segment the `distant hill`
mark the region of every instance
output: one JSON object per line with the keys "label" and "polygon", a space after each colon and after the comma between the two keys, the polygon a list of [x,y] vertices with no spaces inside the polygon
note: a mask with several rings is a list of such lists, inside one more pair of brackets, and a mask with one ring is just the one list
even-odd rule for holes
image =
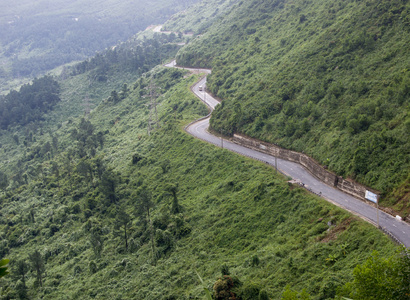
{"label": "distant hill", "polygon": [[[298,1],[242,1],[237,3],[221,18],[214,20],[207,31],[199,38],[178,53],[178,64],[213,68],[213,73],[209,78],[208,87],[215,95],[223,99],[223,103],[213,114],[210,125],[216,130],[232,134],[236,132],[242,133],[289,148],[307,153],[339,175],[357,180],[382,192],[382,203],[386,206],[392,206],[404,216],[410,213],[409,193],[410,177],[410,70],[410,6],[409,1]],[[208,21],[192,17],[188,12],[180,22],[191,28],[194,24]],[[214,11],[218,3],[209,3],[202,11]]]}
{"label": "distant hill", "polygon": [[2,1],[0,5],[0,80],[2,90],[6,90],[8,84],[12,79],[37,76],[58,66],[74,61],[78,61],[94,55],[96,51],[100,51],[126,40],[136,33],[144,29],[151,24],[161,24],[173,14],[185,8],[197,0],[174,0],[132,1],[104,0],[95,5],[94,1],[87,0],[65,1],[34,1],[19,0],[14,2]]}
{"label": "distant hill", "polygon": [[[211,292],[215,299],[334,299],[337,295],[357,299],[369,297],[373,299],[406,299],[409,292],[407,281],[408,256],[401,254],[387,235],[372,225],[298,186],[266,164],[243,157],[191,137],[183,129],[186,124],[209,113],[206,107],[189,89],[201,77],[183,69],[162,67],[161,62],[173,58],[185,42],[196,41],[184,51],[180,51],[179,60],[185,63],[201,63],[194,58],[204,58],[203,64],[213,66],[214,74],[210,79],[210,88],[225,99],[213,118],[213,127],[229,129],[233,122],[230,115],[237,94],[227,86],[232,78],[232,87],[244,92],[239,85],[253,84],[257,87],[244,97],[235,113],[254,112],[263,117],[260,106],[269,108],[258,96],[268,75],[261,71],[272,69],[272,62],[256,64],[262,52],[270,49],[267,44],[259,51],[251,29],[246,37],[235,36],[235,30],[221,38],[218,34],[235,21],[240,4],[248,10],[245,16],[257,20],[259,9],[272,14],[276,6],[264,8],[269,1],[240,2],[206,0],[172,20],[173,24],[186,24],[194,33],[193,37],[148,31],[72,66],[66,66],[59,76],[45,76],[0,99],[6,123],[0,129],[0,259],[7,257],[9,274],[0,280],[0,299],[202,299]],[[272,32],[265,28],[260,33],[260,44],[267,42],[262,34]],[[254,72],[241,65],[242,61],[256,68]],[[233,69],[224,79],[223,74],[230,64]],[[208,23],[202,27],[202,15]],[[242,127],[252,126],[253,119]],[[236,43],[226,44],[232,38]]]}

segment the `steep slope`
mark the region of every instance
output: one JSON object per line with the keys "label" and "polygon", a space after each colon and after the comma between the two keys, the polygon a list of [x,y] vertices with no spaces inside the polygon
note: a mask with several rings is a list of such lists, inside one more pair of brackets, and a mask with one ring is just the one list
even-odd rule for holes
{"label": "steep slope", "polygon": [[[292,187],[269,167],[196,140],[184,133],[181,127],[193,118],[206,114],[206,107],[191,94],[189,87],[198,77],[189,76],[183,71],[158,68],[137,81],[126,97],[119,101],[107,100],[91,113],[89,118],[63,124],[55,133],[59,138],[56,147],[42,159],[33,157],[30,161],[34,173],[14,188],[9,188],[1,194],[0,256],[10,258],[11,276],[2,283],[2,293],[9,298],[26,293],[32,298],[55,299],[90,298],[145,299],[178,299],[201,298],[202,288],[195,272],[199,272],[210,290],[221,274],[229,272],[235,279],[236,292],[243,299],[252,299],[262,290],[275,299],[279,298],[287,284],[298,290],[306,288],[315,300],[335,297],[337,288],[351,280],[353,267],[364,261],[372,250],[379,250],[383,258],[395,249],[389,239],[372,226],[299,188]],[[25,273],[25,284],[18,267],[22,262],[29,263],[36,249],[43,260],[46,272],[41,275],[42,287],[34,270]],[[143,96],[148,86],[156,86],[162,95],[158,100],[159,129],[156,124],[154,111],[149,112],[151,98]],[[44,144],[53,140],[35,135]],[[151,117],[151,132],[147,135],[147,124]]]}
{"label": "steep slope", "polygon": [[[181,129],[192,120],[207,114],[207,109],[191,92],[189,87],[200,78],[185,71],[158,66],[146,73],[154,63],[161,60],[154,47],[138,70],[129,70],[127,61],[112,63],[111,58],[137,58],[120,46],[103,55],[99,55],[78,66],[78,75],[68,74],[68,82],[62,82],[63,97],[53,110],[44,116],[45,121],[0,131],[0,152],[2,164],[0,171],[0,258],[10,258],[10,275],[0,279],[0,296],[9,299],[202,299],[205,289],[219,294],[231,283],[237,299],[280,298],[283,292],[291,295],[306,288],[302,295],[311,294],[313,299],[332,299],[340,288],[352,280],[354,267],[366,261],[385,260],[397,249],[390,240],[373,226],[287,182],[287,178],[277,174],[267,165],[244,158],[194,139]],[[88,93],[97,104],[88,115],[77,117],[80,112],[88,110],[85,99]],[[4,185],[2,169],[14,175]],[[166,45],[166,54],[171,55],[175,45]],[[202,286],[197,273],[205,280]],[[148,47],[152,43],[142,38]],[[380,253],[371,256],[372,250]]]}
{"label": "steep slope", "polygon": [[196,35],[199,35],[207,31],[212,24],[219,20],[223,19],[236,3],[241,2],[238,0],[220,1],[210,0],[200,1],[197,5],[193,5],[187,9],[172,16],[166,23],[163,29],[179,32],[189,32]]}
{"label": "steep slope", "polygon": [[410,152],[409,126],[410,60],[408,49],[410,24],[408,1],[271,1],[240,2],[221,20],[217,20],[206,33],[178,53],[178,63],[182,65],[206,66],[214,68],[207,87],[224,102],[211,117],[211,126],[219,132],[223,131],[229,134],[240,132],[288,148],[307,153],[339,175],[357,180],[382,192],[382,205],[393,207],[405,217],[410,213],[410,205],[405,192],[409,187]]}
{"label": "steep slope", "polygon": [[[13,185],[13,178],[21,178],[29,173],[32,166],[29,157],[36,157],[41,160],[51,148],[44,141],[51,137],[57,141],[59,137],[54,133],[64,124],[80,116],[87,115],[103,101],[112,97],[122,99],[139,77],[144,73],[161,62],[161,60],[173,57],[181,46],[177,45],[183,40],[174,35],[155,33],[149,30],[137,34],[131,39],[111,49],[101,52],[92,58],[64,69],[61,75],[53,78],[47,77],[34,80],[35,85],[30,90],[30,85],[24,86],[18,91],[13,91],[4,97],[0,96],[0,160],[4,162],[0,167],[0,171],[10,184]],[[51,89],[53,81],[56,86],[50,93],[44,85],[48,85]],[[36,141],[32,138],[37,135]]]}

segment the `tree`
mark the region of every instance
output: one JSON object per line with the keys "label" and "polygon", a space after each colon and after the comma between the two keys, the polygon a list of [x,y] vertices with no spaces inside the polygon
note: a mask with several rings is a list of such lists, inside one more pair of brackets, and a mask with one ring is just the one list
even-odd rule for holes
{"label": "tree", "polygon": [[403,248],[401,251],[388,258],[381,258],[377,251],[373,252],[371,256],[363,264],[356,267],[353,272],[353,281],[346,284],[339,293],[342,296],[346,296],[355,299],[399,299],[409,299],[410,293],[410,250]]}
{"label": "tree", "polygon": [[9,184],[8,178],[6,174],[0,171],[0,189],[6,189]]}
{"label": "tree", "polygon": [[56,136],[52,136],[52,142],[53,148],[54,150],[58,150],[58,137]]}
{"label": "tree", "polygon": [[94,132],[94,127],[89,120],[82,118],[78,126],[78,130],[76,139],[79,141],[82,141],[80,142],[85,143],[88,137],[92,136]]}
{"label": "tree", "polygon": [[92,180],[92,169],[87,159],[81,159],[77,165],[76,168],[76,172],[81,176],[85,178],[87,182],[93,181]]}
{"label": "tree", "polygon": [[43,258],[41,254],[37,249],[35,252],[28,256],[31,263],[31,265],[33,269],[36,273],[36,279],[39,285],[42,287],[42,278],[43,274],[45,271],[45,267]]}
{"label": "tree", "polygon": [[151,252],[153,261],[155,261],[155,252],[154,235],[154,231],[150,214],[150,211],[153,206],[153,202],[151,200],[151,193],[144,187],[142,187],[137,193],[137,195],[135,195],[137,208],[137,213],[140,217],[144,218],[145,217],[146,218],[146,222],[149,226],[150,237],[151,243]]}
{"label": "tree", "polygon": [[289,285],[287,285],[282,295],[282,300],[307,300],[311,299],[309,294],[307,293],[305,289],[301,290],[303,291],[299,293],[298,292],[291,289]]}
{"label": "tree", "polygon": [[19,299],[28,299],[26,281],[26,275],[29,270],[29,265],[23,260],[19,260],[16,265],[15,274],[16,275],[20,277],[20,278],[17,283],[15,288],[17,292]]}
{"label": "tree", "polygon": [[114,173],[109,170],[107,170],[102,173],[101,180],[99,186],[100,191],[105,195],[110,202],[111,203],[115,203],[117,200],[116,190],[117,184],[117,180]]}
{"label": "tree", "polygon": [[219,300],[223,300],[236,299],[236,295],[233,291],[233,290],[235,286],[234,281],[230,276],[226,275],[224,275],[224,276],[220,278],[214,283],[213,287],[214,295],[214,299]]}
{"label": "tree", "polygon": [[29,217],[28,217],[30,222],[33,223],[35,223],[35,211],[32,207],[29,212]]}
{"label": "tree", "polygon": [[128,96],[129,90],[128,86],[125,82],[120,93],[120,97],[121,99],[125,99]]}
{"label": "tree", "polygon": [[104,246],[102,234],[101,229],[99,226],[92,227],[89,239],[90,243],[96,257],[100,257]]}
{"label": "tree", "polygon": [[111,92],[111,96],[109,97],[109,101],[116,103],[118,103],[120,100],[121,99],[118,94],[116,90],[114,90]]}
{"label": "tree", "polygon": [[124,232],[125,248],[127,252],[128,249],[128,239],[127,228],[129,228],[130,222],[131,220],[129,215],[122,209],[116,214],[115,225],[116,229],[123,228]]}
{"label": "tree", "polygon": [[98,143],[101,149],[103,148],[104,142],[104,133],[100,131],[97,133],[96,140]]}
{"label": "tree", "polygon": [[43,158],[46,154],[50,153],[51,155],[52,151],[52,148],[50,142],[47,141],[45,144],[43,144],[41,151],[41,155]]}
{"label": "tree", "polygon": [[[63,164],[65,169],[68,174],[68,178],[71,178],[72,168],[72,153],[71,155],[70,151],[66,151],[63,157]],[[71,184],[71,181],[70,182]]]}
{"label": "tree", "polygon": [[57,162],[53,161],[51,163],[51,171],[53,175],[57,178],[59,177],[59,167]]}
{"label": "tree", "polygon": [[170,192],[173,198],[171,209],[171,213],[176,214],[180,213],[180,206],[178,202],[177,194],[178,190],[178,184],[175,185],[171,184],[166,187],[167,191]]}
{"label": "tree", "polygon": [[27,286],[23,282],[19,280],[17,283],[15,288],[17,292],[18,298],[22,300],[24,299],[28,299],[27,290]]}
{"label": "tree", "polygon": [[19,260],[16,265],[16,267],[15,274],[21,277],[21,280],[24,285],[26,285],[26,282],[25,277],[29,269],[29,265],[23,260]]}

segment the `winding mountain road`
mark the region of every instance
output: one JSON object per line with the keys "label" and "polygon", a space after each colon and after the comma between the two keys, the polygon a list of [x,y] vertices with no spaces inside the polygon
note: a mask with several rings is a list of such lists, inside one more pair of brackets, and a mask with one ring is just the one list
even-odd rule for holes
{"label": "winding mountain road", "polygon": [[[184,129],[190,134],[200,139],[239,154],[253,158],[266,163],[275,167],[282,173],[301,183],[305,188],[318,195],[330,202],[356,215],[377,226],[377,209],[356,198],[349,195],[322,182],[314,176],[299,164],[288,161],[233,143],[228,140],[222,139],[211,134],[208,130],[210,115],[190,124]],[[379,224],[382,230],[392,236],[406,247],[410,247],[410,225],[403,221],[397,219],[383,211],[379,211]],[[203,91],[198,90],[200,86],[205,87],[206,83],[206,77],[204,77],[192,87],[193,93],[205,103],[211,111],[220,103],[203,89]],[[210,74],[212,71],[205,69],[193,69],[183,68],[188,70]],[[165,67],[177,67],[174,60]]]}

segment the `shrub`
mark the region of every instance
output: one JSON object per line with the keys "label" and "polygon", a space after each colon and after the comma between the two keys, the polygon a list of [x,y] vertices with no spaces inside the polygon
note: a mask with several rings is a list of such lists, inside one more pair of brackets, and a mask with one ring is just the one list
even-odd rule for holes
{"label": "shrub", "polygon": [[260,260],[258,256],[257,255],[253,255],[255,256],[252,256],[251,261],[251,266],[254,267],[258,266],[260,264]]}
{"label": "shrub", "polygon": [[215,283],[213,287],[215,300],[224,300],[235,299],[235,294],[232,290],[234,287],[234,282],[232,278],[226,275],[221,278],[218,279]]}
{"label": "shrub", "polygon": [[260,290],[259,286],[253,283],[248,283],[243,287],[239,296],[243,299],[250,300],[258,300],[259,298]]}
{"label": "shrub", "polygon": [[82,272],[82,270],[80,266],[76,265],[74,268],[74,273],[73,271],[74,276],[77,275],[81,274]]}
{"label": "shrub", "polygon": [[221,267],[221,272],[222,276],[229,275],[230,275],[229,268],[226,264],[223,264]]}
{"label": "shrub", "polygon": [[259,294],[259,300],[269,300],[269,298],[268,294],[265,290],[261,290]]}
{"label": "shrub", "polygon": [[93,274],[97,272],[97,266],[95,262],[94,261],[90,261],[89,266],[89,271],[92,275]]}

